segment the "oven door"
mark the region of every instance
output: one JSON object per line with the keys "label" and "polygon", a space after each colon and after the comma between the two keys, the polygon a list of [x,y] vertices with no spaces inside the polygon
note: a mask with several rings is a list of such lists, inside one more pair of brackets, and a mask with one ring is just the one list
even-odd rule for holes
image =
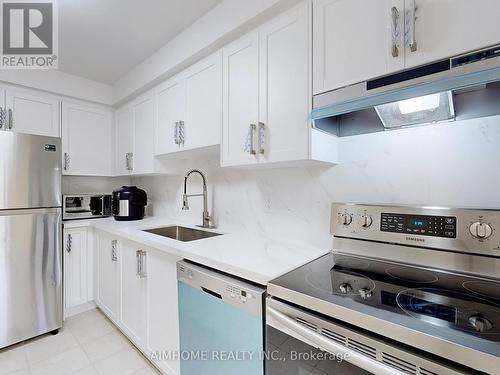
{"label": "oven door", "polygon": [[438,362],[435,358],[431,359],[421,353],[376,336],[357,331],[351,327],[329,320],[275,299],[269,296],[266,302],[266,321],[267,325],[266,340],[267,347],[266,362],[267,375],[324,375],[339,374],[359,375],[363,374],[392,375],[422,374],[435,375],[447,375],[470,374],[470,370],[464,370],[444,360]]}

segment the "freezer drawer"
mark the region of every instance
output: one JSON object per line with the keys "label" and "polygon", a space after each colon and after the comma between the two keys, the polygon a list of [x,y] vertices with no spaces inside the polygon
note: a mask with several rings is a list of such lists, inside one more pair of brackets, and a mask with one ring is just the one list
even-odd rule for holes
{"label": "freezer drawer", "polygon": [[61,207],[61,140],[57,138],[36,136],[0,131],[0,148],[1,152],[0,163],[0,209],[12,209]]}
{"label": "freezer drawer", "polygon": [[0,348],[13,344],[38,335],[60,328],[62,324],[62,261],[61,238],[61,209],[32,209],[28,210],[0,210]]}

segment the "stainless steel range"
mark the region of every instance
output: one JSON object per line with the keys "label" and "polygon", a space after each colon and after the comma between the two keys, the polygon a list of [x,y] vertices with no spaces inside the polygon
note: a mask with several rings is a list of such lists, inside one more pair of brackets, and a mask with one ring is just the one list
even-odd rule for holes
{"label": "stainless steel range", "polygon": [[[334,251],[271,282],[269,286],[267,303],[268,349],[280,350],[282,345],[287,345],[286,353],[290,353],[290,346],[301,352],[317,353],[317,348],[336,354],[336,358],[321,358],[315,362],[307,361],[292,361],[288,374],[342,373],[359,374],[445,374],[500,373],[500,232],[500,210],[452,209],[432,207],[400,207],[342,204],[333,204],[331,227]],[[268,375],[278,375],[276,361],[268,361]]]}

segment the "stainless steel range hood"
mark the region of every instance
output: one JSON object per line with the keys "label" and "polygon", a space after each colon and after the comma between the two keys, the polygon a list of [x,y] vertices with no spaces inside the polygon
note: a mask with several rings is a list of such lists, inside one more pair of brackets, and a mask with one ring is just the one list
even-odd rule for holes
{"label": "stainless steel range hood", "polygon": [[496,115],[500,115],[500,45],[453,57],[415,68],[349,86],[314,96],[312,117],[316,128],[341,136],[345,136],[375,132],[405,127]]}

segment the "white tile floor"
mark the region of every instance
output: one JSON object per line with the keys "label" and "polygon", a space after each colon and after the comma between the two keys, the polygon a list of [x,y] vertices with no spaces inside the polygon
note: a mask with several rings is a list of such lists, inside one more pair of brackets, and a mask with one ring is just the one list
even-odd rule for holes
{"label": "white tile floor", "polygon": [[0,375],[67,375],[71,374],[84,375],[155,375],[159,374],[149,363],[145,357],[135,348],[99,310],[94,309],[70,318],[65,321],[64,328],[57,336],[45,335],[0,351]]}

